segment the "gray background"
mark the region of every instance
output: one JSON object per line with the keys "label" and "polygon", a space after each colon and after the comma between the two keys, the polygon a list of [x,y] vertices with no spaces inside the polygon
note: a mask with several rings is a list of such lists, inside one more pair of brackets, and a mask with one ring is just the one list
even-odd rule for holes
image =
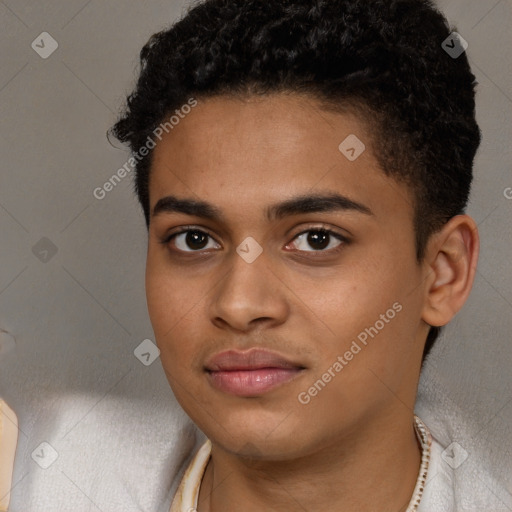
{"label": "gray background", "polygon": [[[193,430],[173,399],[159,361],[146,367],[134,355],[135,347],[153,335],[146,310],[144,283],[146,235],[142,213],[133,195],[130,175],[102,200],[93,197],[93,189],[101,186],[128,160],[128,151],[110,146],[105,135],[135,81],[139,50],[149,37],[181,15],[186,2],[157,0],[101,2],[97,0],[40,1],[4,0],[0,2],[1,71],[0,76],[0,230],[0,327],[15,336],[14,346],[4,339],[0,347],[0,394],[18,414],[20,429],[12,502],[13,512],[27,512],[27,495],[37,496],[38,510],[56,510],[57,495],[74,500],[76,510],[117,510],[99,490],[93,503],[90,498],[99,478],[77,473],[76,458],[80,453],[80,465],[92,468],[102,464],[106,475],[116,471],[108,464],[122,453],[127,462],[161,456],[163,450],[177,454],[144,471],[168,471],[159,484],[171,479],[194,445]],[[512,199],[505,198],[506,187],[512,187],[510,144],[512,97],[511,62],[511,0],[442,0],[439,5],[469,44],[468,55],[478,82],[478,119],[484,138],[476,160],[474,186],[469,212],[480,226],[481,254],[475,285],[470,300],[439,341],[423,375],[418,406],[447,444],[456,438],[499,484],[493,491],[505,510],[512,510],[511,441],[508,425],[512,424],[511,343],[512,293],[510,264]],[[46,471],[35,464],[30,454],[45,440],[59,452],[59,459]],[[129,510],[156,510],[158,489],[147,482]],[[60,46],[45,60],[30,45],[45,30]],[[453,419],[445,422],[436,408],[440,399],[467,415],[463,428]],[[114,447],[107,439],[119,428],[121,441]],[[178,442],[183,451],[172,451]],[[52,256],[51,243],[58,251]]]}

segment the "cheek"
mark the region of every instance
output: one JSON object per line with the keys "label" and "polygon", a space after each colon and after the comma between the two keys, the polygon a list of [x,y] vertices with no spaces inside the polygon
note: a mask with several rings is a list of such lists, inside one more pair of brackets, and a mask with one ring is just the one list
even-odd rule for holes
{"label": "cheek", "polygon": [[155,259],[148,256],[146,271],[146,298],[149,316],[156,338],[157,344],[164,355],[172,346],[171,340],[177,338],[177,333],[182,331],[186,323],[186,313],[189,308],[187,301],[191,299],[179,279],[174,279]]}
{"label": "cheek", "polygon": [[[315,306],[315,311],[338,337],[330,337],[334,349],[339,351],[349,348],[353,340],[360,340],[363,348],[372,345],[372,350],[364,349],[365,354],[358,355],[359,361],[368,357],[383,358],[395,357],[393,353],[385,353],[390,346],[394,349],[404,340],[413,338],[418,325],[421,307],[419,288],[415,283],[420,275],[414,261],[405,252],[384,247],[373,256],[360,257],[347,267],[347,271],[340,270],[338,277],[334,279],[324,286]],[[365,340],[369,345],[364,345]]]}
{"label": "cheek", "polygon": [[170,322],[170,314],[174,309],[173,299],[175,301],[175,295],[169,292],[167,281],[153,264],[148,260],[146,270],[146,298],[149,316],[156,336],[158,337],[166,327],[166,324]]}
{"label": "cheek", "polygon": [[162,265],[155,263],[154,258],[148,257],[146,272],[146,297],[149,316],[154,331],[156,344],[160,350],[160,357],[165,370],[179,381],[187,380],[191,370],[197,370],[196,365],[197,354],[201,347],[197,345],[204,339],[204,333],[199,332],[202,324],[200,320],[205,317],[203,295],[196,295],[190,286],[190,280],[185,278],[177,272],[171,272]]}
{"label": "cheek", "polygon": [[164,330],[167,332],[179,317],[183,316],[185,312],[186,301],[188,296],[184,280],[179,278],[179,273],[171,268],[165,257],[165,253],[157,248],[150,247],[147,256],[145,280],[146,295],[148,310],[153,325],[156,330],[155,334]]}

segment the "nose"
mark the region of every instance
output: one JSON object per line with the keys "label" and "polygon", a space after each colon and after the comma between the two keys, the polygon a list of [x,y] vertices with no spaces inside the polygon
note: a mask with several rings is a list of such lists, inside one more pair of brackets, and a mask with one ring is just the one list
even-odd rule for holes
{"label": "nose", "polygon": [[242,331],[249,331],[262,324],[269,326],[275,326],[283,323],[289,313],[289,305],[286,298],[286,287],[278,277],[276,273],[269,265],[268,259],[263,251],[254,261],[246,260],[235,252],[228,263],[229,269],[220,283],[216,292],[212,294],[210,312],[212,321],[217,327]]}

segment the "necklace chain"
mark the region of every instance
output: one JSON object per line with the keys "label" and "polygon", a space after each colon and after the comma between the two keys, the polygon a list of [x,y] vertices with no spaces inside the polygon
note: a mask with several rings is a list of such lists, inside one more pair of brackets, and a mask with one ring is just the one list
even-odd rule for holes
{"label": "necklace chain", "polygon": [[424,491],[426,480],[430,459],[432,440],[431,434],[426,426],[418,416],[414,415],[414,425],[416,433],[422,449],[421,463],[418,477],[413,494],[406,512],[413,512],[417,511],[420,502]]}

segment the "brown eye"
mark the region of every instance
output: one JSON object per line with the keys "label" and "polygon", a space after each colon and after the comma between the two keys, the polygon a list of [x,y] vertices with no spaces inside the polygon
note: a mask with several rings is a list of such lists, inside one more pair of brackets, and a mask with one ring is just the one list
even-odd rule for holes
{"label": "brown eye", "polygon": [[[324,229],[320,229],[312,229],[303,232],[296,236],[294,240],[298,240],[299,243],[294,242],[294,245],[298,246],[298,251],[311,252],[327,252],[334,251],[348,241],[345,237],[333,231]],[[312,250],[307,249],[308,245]]]}
{"label": "brown eye", "polygon": [[203,249],[207,243],[208,235],[202,232],[198,231],[189,231],[185,233],[185,237],[184,242],[186,246],[192,249]]}
{"label": "brown eye", "polygon": [[[212,248],[208,246],[209,239],[214,239],[207,233],[197,229],[187,229],[171,235],[161,243],[168,244],[173,241],[174,248],[175,246],[178,251],[187,252],[198,252],[204,249]],[[218,244],[215,243],[214,248],[218,248]]]}

